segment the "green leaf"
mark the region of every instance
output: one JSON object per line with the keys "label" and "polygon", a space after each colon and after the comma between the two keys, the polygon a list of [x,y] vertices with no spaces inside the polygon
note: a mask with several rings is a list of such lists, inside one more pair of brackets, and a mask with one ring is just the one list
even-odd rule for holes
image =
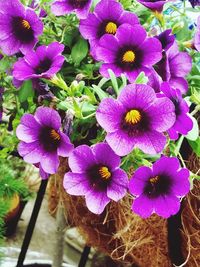
{"label": "green leaf", "polygon": [[88,52],[88,46],[87,41],[82,38],[79,38],[78,42],[73,46],[71,54],[72,59],[75,64],[79,65],[82,60],[87,56]]}
{"label": "green leaf", "polygon": [[189,140],[194,141],[198,138],[199,134],[199,128],[198,123],[196,119],[194,117],[190,116],[193,122],[193,127],[191,131],[186,135],[186,138]]}
{"label": "green leaf", "polygon": [[96,109],[95,106],[90,103],[84,102],[82,106],[82,112],[84,116],[86,116],[90,114],[95,112]]}
{"label": "green leaf", "polygon": [[91,104],[93,104],[97,103],[96,97],[95,96],[93,92],[91,92],[91,90],[87,87],[85,87],[84,90],[85,95],[87,95]]}
{"label": "green leaf", "polygon": [[10,66],[11,62],[10,58],[6,57],[0,60],[0,72],[5,72]]}
{"label": "green leaf", "polygon": [[82,112],[81,108],[75,99],[73,99],[73,108],[75,115],[76,118],[82,118]]}
{"label": "green leaf", "polygon": [[117,80],[117,79],[114,73],[111,69],[108,69],[108,71],[112,84],[114,90],[117,95],[118,95],[119,91]]}
{"label": "green leaf", "polygon": [[94,91],[98,96],[100,100],[101,100],[108,97],[108,95],[99,87],[95,85],[92,85]]}
{"label": "green leaf", "polygon": [[103,77],[98,84],[98,87],[102,87],[109,79],[105,78],[106,77]]}
{"label": "green leaf", "polygon": [[198,105],[200,105],[200,92],[194,89],[192,95],[191,94],[190,100],[194,103]]}
{"label": "green leaf", "polygon": [[26,81],[25,81],[21,87],[18,92],[18,97],[20,102],[22,103],[26,101],[29,97],[33,97],[35,92],[34,91],[32,87],[32,81],[30,80]]}
{"label": "green leaf", "polygon": [[189,140],[188,141],[193,150],[197,155],[198,156],[200,157],[200,137],[198,137],[197,140],[193,141]]}
{"label": "green leaf", "polygon": [[138,76],[135,81],[136,84],[147,84],[148,80],[148,77],[146,77],[144,72],[141,72]]}

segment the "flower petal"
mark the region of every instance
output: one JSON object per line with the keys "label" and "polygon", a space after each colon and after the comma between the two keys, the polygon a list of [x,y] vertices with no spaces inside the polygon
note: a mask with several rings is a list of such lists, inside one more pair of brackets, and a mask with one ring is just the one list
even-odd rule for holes
{"label": "flower petal", "polygon": [[25,142],[30,143],[35,141],[38,140],[39,136],[39,132],[41,127],[35,119],[33,115],[29,114],[25,114],[21,119],[21,124],[19,124],[16,130],[16,134],[19,139]]}
{"label": "flower petal", "polygon": [[181,77],[171,77],[171,79],[169,81],[170,85],[174,88],[176,88],[180,90],[182,94],[186,94],[188,89],[188,84],[187,80]]}
{"label": "flower petal", "polygon": [[96,162],[105,166],[107,166],[113,171],[117,168],[119,167],[120,163],[120,157],[115,154],[114,152],[107,143],[99,143],[92,147],[92,150],[96,160]]}
{"label": "flower petal", "polygon": [[132,12],[124,11],[119,19],[119,23],[121,24],[125,24],[126,23],[131,25],[138,24],[139,24],[139,20],[137,16],[133,13]]}
{"label": "flower petal", "polygon": [[44,171],[50,174],[53,174],[57,172],[59,165],[59,159],[57,153],[58,152],[48,152],[44,151],[46,152],[44,153],[42,158],[41,159],[40,164],[41,162],[41,167],[42,167]]}
{"label": "flower petal", "polygon": [[[178,159],[175,157],[169,157],[163,156],[153,164],[153,172],[154,176],[156,176],[160,174],[171,174],[173,177],[177,172],[180,167],[180,164]],[[170,169],[169,167],[170,165]]]}
{"label": "flower petal", "polygon": [[138,196],[133,202],[132,207],[132,211],[134,212],[143,218],[145,218],[149,217],[153,213],[154,207],[154,202],[150,199],[143,195]]}
{"label": "flower petal", "polygon": [[71,12],[72,10],[73,12],[73,6],[69,4],[68,4],[66,0],[61,0],[63,1],[56,1],[52,4],[51,9],[52,13],[57,16],[65,15],[66,14]]}
{"label": "flower petal", "polygon": [[94,39],[98,38],[98,26],[99,26],[101,22],[94,14],[90,13],[86,19],[80,20],[80,24],[79,29],[82,36],[86,39]]}
{"label": "flower petal", "polygon": [[86,204],[89,210],[93,213],[97,214],[101,214],[104,210],[105,206],[110,202],[110,199],[107,197],[106,192],[100,192],[92,191],[85,195],[86,200]]}
{"label": "flower petal", "polygon": [[151,127],[155,130],[161,132],[163,132],[167,130],[172,127],[175,122],[176,117],[175,112],[175,107],[171,100],[166,97],[161,97],[163,98],[156,99],[153,105],[150,106],[147,111],[148,112],[148,116],[150,120]]}
{"label": "flower petal", "polygon": [[40,162],[40,161],[42,157],[44,152],[41,147],[40,143],[37,141],[30,143],[20,142],[18,146],[18,151],[20,155],[25,159],[23,160],[29,163],[36,163]]}
{"label": "flower petal", "polygon": [[152,169],[148,167],[144,166],[138,168],[132,177],[129,183],[129,190],[131,194],[136,195],[134,196],[141,195],[143,193],[144,185],[145,187],[145,183],[151,176],[152,178]]}
{"label": "flower petal", "polygon": [[69,160],[69,166],[72,171],[73,172],[78,173],[82,173],[96,163],[94,156],[92,152],[91,148],[86,145],[81,145],[74,149],[73,153],[70,155]]}
{"label": "flower petal", "polygon": [[159,153],[163,150],[166,143],[166,137],[161,133],[159,133],[153,130],[147,132],[140,136],[138,136],[135,138],[136,146],[137,147],[141,149],[144,153],[151,154],[155,154]]}
{"label": "flower petal", "polygon": [[107,188],[107,196],[111,199],[115,201],[119,201],[120,199],[124,197],[127,191],[128,185],[128,177],[125,171],[121,169],[116,169],[112,174],[111,183]]}
{"label": "flower petal", "polygon": [[68,172],[68,173],[65,174],[63,182],[63,187],[65,188],[66,192],[72,195],[82,196],[89,192],[91,189],[91,187],[89,183],[89,180],[85,174]]}
{"label": "flower petal", "polygon": [[158,62],[162,57],[162,46],[159,40],[155,38],[147,38],[139,48],[140,49],[142,50],[142,55],[143,53],[142,60],[142,65],[147,66],[151,66]]}
{"label": "flower petal", "polygon": [[122,69],[116,66],[116,64],[110,64],[104,63],[100,68],[100,72],[103,77],[110,78],[110,76],[108,70],[111,69],[114,73],[116,77],[118,77],[123,73]]}
{"label": "flower petal", "polygon": [[175,178],[173,182],[172,190],[173,194],[174,194],[179,197],[185,196],[190,190],[190,183],[189,178],[190,174],[188,169],[184,168],[180,170],[174,178]]}
{"label": "flower petal", "polygon": [[41,124],[45,126],[51,127],[56,130],[58,130],[61,126],[61,119],[57,111],[51,108],[45,107],[40,107],[36,109],[35,117],[39,122]]}
{"label": "flower petal", "polygon": [[116,20],[116,18],[120,17],[123,11],[122,5],[119,3],[115,1],[111,0],[103,0],[98,3],[95,8],[95,13],[98,17],[99,19],[104,20],[109,18],[112,22],[112,20]]}
{"label": "flower petal", "polygon": [[106,137],[106,140],[115,153],[120,156],[124,156],[128,154],[132,151],[135,144],[135,142],[134,138],[129,137],[127,134],[120,130],[110,133],[108,133]]}
{"label": "flower petal", "polygon": [[171,195],[167,195],[162,197],[162,196],[158,198],[154,201],[155,207],[155,213],[156,213],[160,216],[164,218],[168,218],[172,215],[174,215],[179,212],[180,206],[180,200],[175,196]]}
{"label": "flower petal", "polygon": [[61,138],[59,146],[57,149],[57,151],[58,155],[64,157],[68,157],[71,153],[72,152],[74,147],[71,143],[69,137],[65,134],[61,132],[59,134]]}
{"label": "flower petal", "polygon": [[183,77],[187,75],[191,70],[192,66],[192,58],[187,54],[189,53],[183,52],[179,52],[177,55],[170,60],[170,72],[174,74],[172,75],[178,77]]}
{"label": "flower petal", "polygon": [[122,103],[123,106],[125,107],[129,110],[133,108],[136,109],[138,108],[143,110],[144,111],[152,104],[156,98],[156,96],[155,92],[150,86],[142,84],[138,84],[134,85],[135,84],[129,84],[131,85],[127,85],[121,92],[117,100]]}
{"label": "flower petal", "polygon": [[104,34],[99,41],[98,47],[96,49],[96,56],[99,61],[102,61],[106,63],[110,63],[114,62],[116,58],[116,54],[119,48],[119,45],[117,40],[113,35],[109,34]]}
{"label": "flower petal", "polygon": [[23,59],[20,59],[14,64],[13,69],[13,75],[15,79],[20,80],[25,80],[30,78],[28,77],[31,77],[34,73],[34,71],[32,67],[22,58]]}
{"label": "flower petal", "polygon": [[112,132],[118,129],[119,129],[122,118],[122,116],[124,112],[123,106],[116,100],[111,98],[107,98],[102,100],[96,112],[96,117],[99,124],[108,132]]}
{"label": "flower petal", "polygon": [[121,47],[125,46],[126,45],[137,47],[141,45],[145,39],[147,34],[145,30],[141,25],[137,24],[134,25],[134,26],[127,24],[122,24],[118,29],[116,35],[117,40],[118,38]]}

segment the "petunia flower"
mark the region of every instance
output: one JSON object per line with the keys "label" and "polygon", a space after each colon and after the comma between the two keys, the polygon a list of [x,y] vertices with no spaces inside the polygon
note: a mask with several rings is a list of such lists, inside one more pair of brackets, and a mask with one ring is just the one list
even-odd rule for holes
{"label": "petunia flower", "polygon": [[100,143],[90,147],[86,145],[82,145],[74,149],[73,153],[69,156],[69,165],[71,172],[66,173],[64,177],[63,185],[67,193],[74,195],[81,196],[85,196],[87,206],[90,211],[96,214],[102,213],[105,207],[111,200],[118,201],[123,198],[127,191],[128,183],[128,178],[126,172],[120,169],[120,157],[115,154],[107,143]]}
{"label": "petunia flower", "polygon": [[12,55],[20,51],[24,54],[33,49],[33,48],[38,41],[38,36],[42,34],[43,30],[43,25],[41,21],[33,10],[29,8],[25,8],[20,2],[19,0],[8,0],[6,1],[0,1],[0,47],[4,53],[8,55]]}
{"label": "petunia flower", "polygon": [[186,74],[187,76],[191,70],[192,66],[192,59],[188,53],[186,52],[179,52],[177,44],[174,41],[174,43],[167,51],[163,51],[163,56],[162,58],[154,67],[156,71],[162,79],[162,81],[167,82],[169,82],[170,85],[175,88],[179,88],[181,92],[181,93],[185,94],[186,93],[188,88],[188,84],[185,78]]}
{"label": "petunia flower", "polygon": [[105,77],[109,77],[108,69],[110,69],[114,72],[117,77],[124,73],[128,78],[130,82],[133,82],[137,77],[142,70],[146,75],[150,74],[153,63],[154,64],[160,60],[162,56],[162,47],[160,42],[155,38],[146,38],[146,33],[145,29],[141,26],[136,24],[137,25],[132,26],[128,24],[124,24],[119,27],[115,36],[110,34],[106,34],[100,39],[99,44],[96,50],[96,55],[98,60],[103,61],[103,63],[100,69],[100,73]]}
{"label": "petunia flower", "polygon": [[175,41],[175,37],[172,33],[171,35],[172,31],[171,29],[169,29],[165,30],[166,31],[160,33],[157,37],[156,35],[155,38],[156,38],[160,41],[162,45],[162,49],[166,51],[172,46]]}
{"label": "petunia flower", "polygon": [[[196,50],[200,52],[200,15],[197,20],[197,28],[194,38],[194,46]],[[199,4],[200,6],[200,3]]]}
{"label": "petunia flower", "polygon": [[89,40],[92,50],[90,51],[93,57],[96,58],[95,55],[96,48],[98,45],[100,38],[105,34],[110,34],[115,35],[119,26],[125,23],[132,25],[139,24],[139,21],[137,16],[131,12],[125,11],[120,3],[115,0],[102,0],[95,6],[94,13],[90,13],[86,19],[80,21],[79,29],[81,33],[84,38]]}
{"label": "petunia flower", "polygon": [[163,8],[163,6],[169,1],[167,0],[136,0],[140,3],[146,7],[153,11],[162,12]]}
{"label": "petunia flower", "polygon": [[179,211],[180,207],[180,198],[186,195],[190,191],[189,172],[187,168],[181,168],[178,158],[173,157],[169,157],[163,156],[153,164],[152,168],[146,167],[142,167],[138,168],[132,177],[130,181],[129,186],[130,193],[137,197],[133,202],[132,209],[135,213],[144,218],[151,216],[151,214],[155,213],[162,217],[167,218],[175,214]]}
{"label": "petunia flower", "polygon": [[106,140],[117,155],[123,156],[128,154],[136,147],[140,148],[143,152],[151,154],[161,153],[166,143],[166,138],[163,133],[169,129],[174,124],[175,120],[174,105],[168,98],[157,98],[153,89],[147,85],[133,85],[133,84],[125,87],[116,100],[111,98],[107,98],[102,100],[96,113],[96,117],[98,122],[107,133]]}
{"label": "petunia flower", "polygon": [[92,3],[92,0],[57,0],[53,2],[51,9],[52,13],[58,16],[64,15],[72,12],[76,12],[78,18],[83,19],[87,17],[88,13]]}
{"label": "petunia flower", "polygon": [[167,96],[173,103],[175,107],[175,109],[176,119],[174,125],[168,130],[169,138],[175,140],[179,137],[178,133],[185,135],[191,130],[193,126],[193,122],[192,119],[188,116],[189,108],[187,103],[186,102],[182,97],[180,90],[171,88],[167,82],[163,82],[161,86],[161,90],[164,94],[164,96]]}
{"label": "petunia flower", "polygon": [[61,124],[61,119],[57,111],[51,108],[45,107],[39,107],[36,111],[35,115],[28,114],[22,115],[21,122],[17,128],[16,133],[17,136],[21,141],[18,147],[18,151],[25,161],[29,163],[36,164],[40,164],[43,171],[49,174],[56,173],[59,163],[59,156],[68,157],[73,150],[73,146],[70,142],[69,138],[60,130]]}
{"label": "petunia flower", "polygon": [[13,77],[18,80],[26,80],[38,78],[49,78],[53,77],[55,73],[56,73],[60,70],[65,59],[61,54],[62,53],[64,49],[64,45],[57,42],[53,42],[47,46],[42,45],[37,48],[36,51],[31,51],[24,56],[24,57],[20,59],[14,64],[13,69]]}

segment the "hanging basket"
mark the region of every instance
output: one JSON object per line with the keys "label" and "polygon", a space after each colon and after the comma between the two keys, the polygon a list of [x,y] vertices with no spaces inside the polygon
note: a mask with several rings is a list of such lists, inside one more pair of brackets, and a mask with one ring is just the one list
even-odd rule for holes
{"label": "hanging basket", "polygon": [[[168,239],[167,220],[160,217],[155,214],[147,219],[143,219],[132,212],[131,209],[132,198],[127,194],[122,200],[117,203],[113,201],[109,203],[104,211],[101,215],[96,215],[90,212],[87,208],[83,197],[71,196],[64,191],[62,184],[64,175],[68,169],[66,160],[62,160],[61,165],[57,174],[51,177],[50,188],[50,201],[49,206],[51,214],[56,210],[56,206],[58,195],[61,196],[65,210],[66,216],[71,225],[76,226],[84,237],[86,241],[87,245],[94,247],[110,256],[113,259],[125,263],[135,264],[135,266],[144,267],[148,266],[159,267],[157,266],[168,267],[173,265],[169,255],[168,246]],[[187,266],[195,267],[200,266],[200,250],[199,245],[200,235],[199,230],[200,224],[198,210],[200,187],[200,183],[196,181],[193,189],[187,197],[182,202],[183,207],[181,217],[183,226],[181,231],[182,241],[182,250],[184,258],[187,262]],[[196,162],[195,168],[199,168],[200,164],[199,160],[193,154],[190,158],[192,163]]]}

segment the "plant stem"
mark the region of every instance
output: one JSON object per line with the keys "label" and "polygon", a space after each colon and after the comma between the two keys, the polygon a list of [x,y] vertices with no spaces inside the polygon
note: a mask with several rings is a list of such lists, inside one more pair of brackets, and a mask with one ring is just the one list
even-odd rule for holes
{"label": "plant stem", "polygon": [[53,258],[53,262],[52,267],[61,267],[62,265],[63,260],[64,242],[64,235],[66,228],[67,222],[66,224],[66,219],[64,215],[64,209],[60,200],[59,202],[56,215],[56,223],[57,227],[56,232],[56,240],[54,254]]}
{"label": "plant stem", "polygon": [[87,262],[91,247],[90,249],[90,247],[86,245],[84,248],[83,252],[82,253],[80,261],[78,267],[85,267],[85,266]]}

